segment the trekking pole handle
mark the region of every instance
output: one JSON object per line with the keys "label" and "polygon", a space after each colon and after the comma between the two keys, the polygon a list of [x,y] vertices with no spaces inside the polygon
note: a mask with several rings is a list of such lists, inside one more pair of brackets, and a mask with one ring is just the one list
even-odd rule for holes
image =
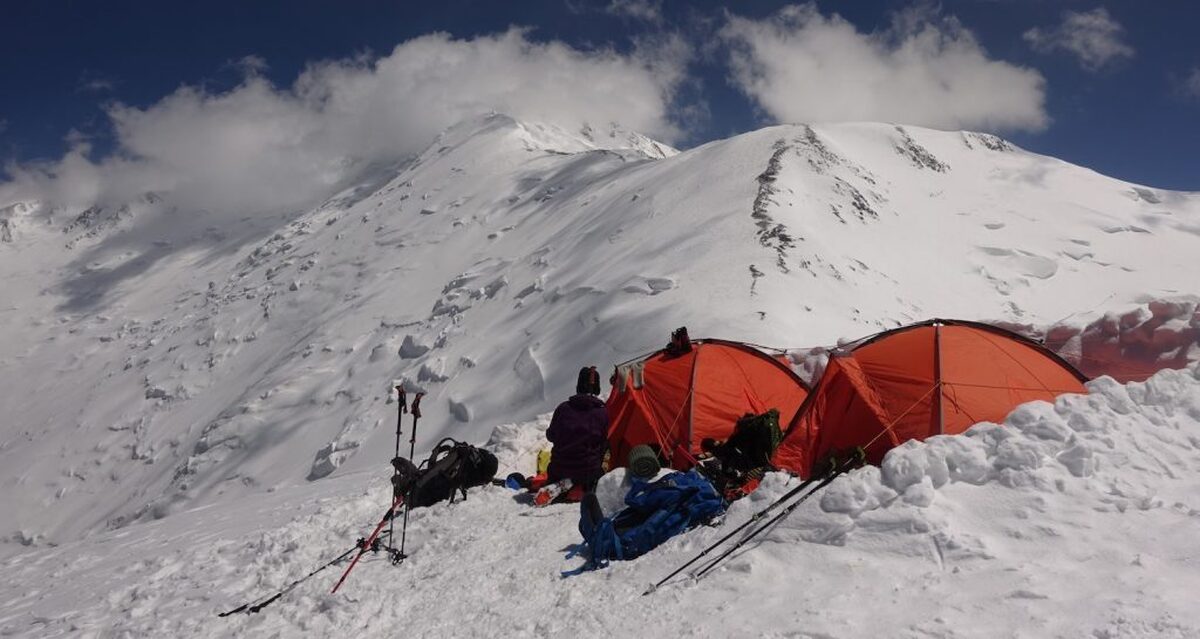
{"label": "trekking pole handle", "polygon": [[413,400],[411,408],[411,412],[415,421],[421,417],[420,404],[421,400],[425,394],[424,392],[417,392]]}
{"label": "trekking pole handle", "polygon": [[399,438],[402,432],[402,419],[404,414],[408,412],[406,394],[403,386],[399,384],[395,386],[398,396],[398,403],[396,429],[397,443],[397,456],[399,451]]}

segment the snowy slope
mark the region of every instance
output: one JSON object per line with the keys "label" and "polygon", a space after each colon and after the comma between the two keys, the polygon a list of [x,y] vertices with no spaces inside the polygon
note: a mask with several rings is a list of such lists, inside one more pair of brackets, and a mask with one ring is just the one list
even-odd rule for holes
{"label": "snowy slope", "polygon": [[[395,569],[380,555],[360,565],[337,596],[327,594],[340,570],[322,572],[258,614],[218,619],[215,613],[270,594],[346,549],[381,512],[389,490],[383,476],[355,474],[216,507],[188,510],[173,517],[14,557],[0,564],[7,578],[0,586],[0,631],[6,636],[271,636],[440,637],[542,636],[991,637],[1193,637],[1200,633],[1200,612],[1193,604],[1200,574],[1200,366],[1124,386],[1105,378],[1089,383],[1089,393],[1023,405],[1002,425],[980,424],[962,436],[940,436],[892,450],[879,468],[862,468],[843,477],[701,582],[678,579],[647,598],[638,595],[648,586],[791,486],[783,475],[770,474],[758,492],[734,504],[723,527],[694,529],[635,561],[564,579],[582,560],[566,556],[578,544],[577,507],[565,504],[534,511],[502,487],[473,490],[465,502],[412,511],[409,560]],[[529,467],[546,421],[497,427],[490,443],[506,469]]]}
{"label": "snowy slope", "polygon": [[118,208],[46,211],[31,202],[6,206],[1,246],[0,369],[0,494],[2,557],[186,510],[267,498],[265,494],[332,490],[339,477],[374,477],[392,444],[394,408],[387,395],[393,378],[429,392],[418,448],[445,434],[481,442],[497,423],[531,419],[564,397],[581,364],[606,366],[660,346],[671,328],[687,324],[694,336],[720,336],[785,347],[825,345],[915,319],[942,316],[1048,325],[1067,316],[1080,323],[1166,297],[1183,304],[1175,323],[1197,328],[1194,260],[1200,246],[1200,196],[1141,188],[1014,147],[995,137],[875,124],[771,127],[681,153],[621,130],[570,132],[493,115],[453,127],[420,156],[400,167],[379,167],[313,211],[231,221],[201,212],[175,211],[158,195]]}

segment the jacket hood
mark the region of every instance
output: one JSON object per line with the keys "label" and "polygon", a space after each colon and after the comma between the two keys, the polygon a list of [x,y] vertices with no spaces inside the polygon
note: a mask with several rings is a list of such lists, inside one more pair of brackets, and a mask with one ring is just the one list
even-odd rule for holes
{"label": "jacket hood", "polygon": [[579,409],[585,409],[602,407],[606,404],[597,397],[589,394],[577,394],[570,397],[568,401],[572,407]]}

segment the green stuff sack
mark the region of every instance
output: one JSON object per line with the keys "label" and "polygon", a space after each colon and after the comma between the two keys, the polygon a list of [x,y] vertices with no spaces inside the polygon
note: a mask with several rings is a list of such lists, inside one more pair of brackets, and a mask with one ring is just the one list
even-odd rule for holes
{"label": "green stuff sack", "polygon": [[651,446],[645,444],[636,446],[630,450],[627,466],[630,472],[636,477],[648,479],[655,477],[662,467],[657,454]]}

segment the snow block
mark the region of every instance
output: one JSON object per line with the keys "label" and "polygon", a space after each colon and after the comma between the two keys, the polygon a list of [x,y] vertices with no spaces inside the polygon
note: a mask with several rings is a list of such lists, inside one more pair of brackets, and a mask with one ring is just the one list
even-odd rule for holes
{"label": "snow block", "polygon": [[430,346],[422,341],[419,337],[410,334],[406,335],[398,351],[399,357],[403,359],[414,359],[423,356],[431,350]]}

